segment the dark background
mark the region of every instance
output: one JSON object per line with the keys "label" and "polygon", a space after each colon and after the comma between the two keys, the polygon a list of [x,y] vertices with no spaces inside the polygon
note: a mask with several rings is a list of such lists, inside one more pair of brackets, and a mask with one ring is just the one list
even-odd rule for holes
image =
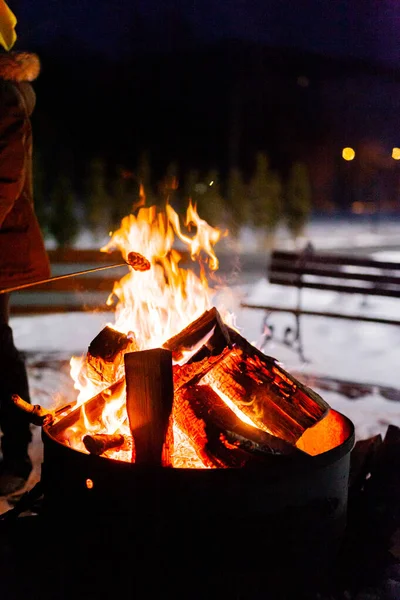
{"label": "dark background", "polygon": [[[39,98],[34,120],[36,145],[46,166],[48,182],[62,169],[68,168],[79,191],[92,158],[102,158],[111,170],[119,166],[134,172],[144,152],[151,162],[153,184],[160,180],[171,161],[176,164],[182,181],[191,168],[203,173],[215,168],[224,184],[231,168],[238,167],[246,180],[252,176],[257,152],[267,153],[272,167],[284,178],[294,161],[301,161],[308,166],[313,192],[313,207],[316,212],[348,211],[358,198],[359,180],[369,180],[364,188],[379,190],[381,209],[398,212],[399,179],[397,162],[391,159],[392,147],[400,145],[399,122],[400,74],[400,4],[395,0],[303,0],[288,2],[276,0],[186,1],[132,0],[10,0],[9,4],[19,18],[17,48],[37,51],[42,61],[42,73],[35,85]],[[343,146],[355,147],[358,159],[350,166],[340,158]],[[354,166],[361,155],[367,158],[362,171]]]}

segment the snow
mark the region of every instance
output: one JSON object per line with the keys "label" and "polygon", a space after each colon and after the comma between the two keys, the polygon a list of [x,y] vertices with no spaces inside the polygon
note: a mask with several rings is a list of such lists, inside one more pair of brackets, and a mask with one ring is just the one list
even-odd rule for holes
{"label": "snow", "polygon": [[[302,317],[302,330],[304,349],[308,362],[302,364],[296,352],[279,341],[286,326],[294,322],[291,314],[274,313],[269,322],[274,324],[274,339],[270,341],[264,351],[279,360],[287,370],[300,378],[302,374],[324,375],[342,380],[371,384],[371,392],[356,400],[347,398],[337,392],[317,390],[331,406],[348,416],[355,425],[357,438],[362,439],[380,432],[384,434],[389,423],[400,426],[400,402],[385,399],[379,392],[378,385],[399,388],[400,342],[400,327],[317,317]],[[39,403],[48,407],[62,399],[68,401],[74,394],[68,366],[69,357],[85,352],[90,342],[105,325],[114,319],[110,313],[98,312],[11,318],[17,348],[26,353],[33,403]],[[280,306],[294,306],[296,302],[296,291],[269,284],[261,275],[254,284],[237,285],[217,295],[236,314],[238,327],[248,340],[257,343],[261,338],[263,311],[240,308],[240,302],[271,303]],[[392,250],[400,234],[400,226],[395,223],[388,223],[375,233],[358,228],[315,225],[309,237],[318,248],[325,242],[325,247],[337,248],[361,246],[367,242],[371,247],[371,256],[386,260],[400,260],[400,251]],[[400,305],[395,299],[372,298],[364,305],[361,297],[335,293],[304,290],[303,307],[353,314],[359,311],[366,315],[397,317]],[[41,455],[40,431],[36,428],[31,451],[35,466],[29,485],[39,478]],[[0,502],[0,513],[7,505]]]}

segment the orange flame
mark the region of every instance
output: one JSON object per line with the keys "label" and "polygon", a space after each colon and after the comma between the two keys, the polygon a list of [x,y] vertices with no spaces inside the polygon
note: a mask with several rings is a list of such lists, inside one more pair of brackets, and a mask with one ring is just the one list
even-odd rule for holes
{"label": "orange flame", "polygon": [[[130,214],[122,220],[120,228],[112,235],[110,240],[101,250],[105,252],[119,249],[125,260],[129,252],[136,251],[145,256],[152,266],[148,271],[140,272],[130,269],[129,273],[116,282],[107,301],[109,305],[117,301],[115,309],[115,322],[107,325],[118,331],[134,337],[138,350],[159,347],[168,339],[176,334],[212,306],[214,290],[209,287],[206,275],[205,263],[212,270],[218,270],[218,261],[213,248],[220,238],[222,233],[200,218],[194,206],[190,201],[185,223],[188,232],[183,232],[179,217],[171,206],[167,205],[165,212],[161,212],[155,206],[147,207],[142,206],[136,215]],[[71,444],[77,449],[85,451],[81,438],[83,433],[121,433],[130,437],[125,401],[125,391],[109,399],[103,411],[101,422],[92,423],[83,409],[83,419],[70,433],[73,437]],[[93,379],[86,368],[86,356],[71,358],[71,376],[78,391],[78,405],[95,396],[106,384]],[[187,462],[193,465],[201,466],[187,436],[174,425],[174,461],[183,467],[187,455]],[[198,276],[192,269],[179,266],[183,256],[183,250],[200,267]],[[110,450],[112,457],[123,459],[123,453]],[[227,312],[224,317],[229,320],[230,316]]]}

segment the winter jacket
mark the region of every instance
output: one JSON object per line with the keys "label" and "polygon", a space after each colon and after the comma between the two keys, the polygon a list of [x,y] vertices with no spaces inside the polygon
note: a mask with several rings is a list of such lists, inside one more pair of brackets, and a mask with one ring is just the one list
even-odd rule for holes
{"label": "winter jacket", "polygon": [[35,94],[29,82],[36,78],[41,68],[37,55],[25,53],[0,54],[0,289],[50,277],[50,267],[41,232],[33,207],[32,177],[32,133],[30,119],[35,103]]}

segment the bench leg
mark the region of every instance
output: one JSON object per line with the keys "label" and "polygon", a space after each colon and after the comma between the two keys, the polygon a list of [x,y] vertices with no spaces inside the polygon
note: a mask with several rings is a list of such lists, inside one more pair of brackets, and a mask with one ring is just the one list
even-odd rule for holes
{"label": "bench leg", "polygon": [[[295,327],[289,326],[284,330],[283,338],[282,340],[283,344],[296,350],[302,362],[310,362],[304,355],[301,329],[300,314],[294,313],[295,321]],[[269,341],[273,339],[275,331],[273,325],[269,324],[269,319],[272,311],[267,311],[263,319],[261,332],[262,334],[262,338],[259,350],[264,351]]]}
{"label": "bench leg", "polygon": [[274,333],[274,327],[268,323],[270,315],[271,315],[271,311],[267,311],[263,319],[261,331],[262,337],[260,346],[260,350],[264,352],[264,349],[268,343],[273,337]]}
{"label": "bench leg", "polygon": [[295,329],[289,326],[285,328],[283,339],[283,343],[288,346],[294,348],[297,352],[299,356],[301,361],[305,363],[310,361],[304,355],[302,338],[301,331],[301,316],[299,313],[295,313]]}

